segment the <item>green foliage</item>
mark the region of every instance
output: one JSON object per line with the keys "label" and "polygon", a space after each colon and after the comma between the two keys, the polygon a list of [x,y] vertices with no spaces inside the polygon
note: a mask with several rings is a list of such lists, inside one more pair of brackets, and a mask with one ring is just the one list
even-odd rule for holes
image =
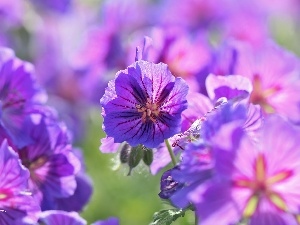
{"label": "green foliage", "polygon": [[180,217],[184,217],[185,215],[186,210],[182,209],[165,209],[167,210],[162,210],[158,212],[155,213],[153,217],[153,222],[149,224],[152,225],[168,225],[172,224],[172,222],[176,220]]}

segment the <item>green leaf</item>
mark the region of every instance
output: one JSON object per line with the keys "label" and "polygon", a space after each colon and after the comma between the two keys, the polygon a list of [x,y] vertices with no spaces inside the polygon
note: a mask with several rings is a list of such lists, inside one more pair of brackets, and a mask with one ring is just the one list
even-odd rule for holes
{"label": "green leaf", "polygon": [[182,209],[168,209],[166,210],[162,210],[158,212],[155,213],[153,217],[153,222],[152,222],[148,225],[169,225],[180,217],[184,217],[186,210]]}

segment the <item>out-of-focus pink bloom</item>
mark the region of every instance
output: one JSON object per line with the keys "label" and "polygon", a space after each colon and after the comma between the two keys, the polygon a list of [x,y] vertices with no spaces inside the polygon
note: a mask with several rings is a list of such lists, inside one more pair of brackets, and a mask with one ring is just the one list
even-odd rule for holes
{"label": "out-of-focus pink bloom", "polygon": [[[195,121],[208,114],[212,111],[220,98],[225,97],[227,101],[236,102],[241,103],[242,100],[247,101],[252,90],[251,82],[246,78],[238,75],[226,76],[218,76],[211,74],[206,78],[206,86],[209,97],[196,92],[192,92],[187,95],[188,107],[182,114],[181,132],[186,132],[192,125]],[[259,107],[256,107],[251,104],[247,105],[246,120],[244,120],[244,130],[252,136],[254,131],[255,131],[261,126],[261,112]],[[150,167],[152,173],[155,174],[162,168],[172,161],[167,150],[166,146],[163,144],[154,149],[154,160]],[[177,138],[182,134],[173,136],[168,140],[172,143],[175,143]],[[180,149],[178,146],[173,149],[175,154],[180,153]]]}
{"label": "out-of-focus pink bloom", "polygon": [[253,90],[251,93],[250,100],[251,103],[260,105],[265,113],[277,113],[290,119],[295,122],[299,122],[300,118],[300,81],[299,77],[300,73],[300,63],[299,58],[268,40],[259,46],[254,46],[244,42],[234,41],[229,42],[220,52],[218,61],[215,65],[215,71],[225,74],[238,74],[247,77],[252,82]]}
{"label": "out-of-focus pink bloom", "polygon": [[216,20],[221,19],[224,14],[227,10],[228,5],[226,0],[217,1],[195,0],[176,0],[174,1],[170,0],[164,2],[161,7],[162,7],[160,14],[162,23],[166,24],[170,24],[183,26],[189,28],[197,28],[206,27],[206,26],[216,22]]}
{"label": "out-of-focus pink bloom", "polygon": [[214,173],[213,178],[208,180],[200,185],[193,191],[188,194],[189,200],[195,204],[197,210],[197,214],[201,219],[201,224],[213,224],[220,225],[236,223],[243,219],[247,220],[250,225],[297,224],[294,214],[299,213],[300,197],[299,191],[300,183],[299,137],[298,132],[293,126],[277,116],[272,116],[265,121],[261,134],[261,138],[256,146],[245,135],[241,141],[239,147],[235,147],[221,150],[217,148],[213,150],[216,156],[214,164]]}
{"label": "out-of-focus pink bloom", "polygon": [[242,1],[236,1],[229,10],[226,18],[220,24],[222,34],[224,37],[222,38],[235,38],[235,39],[247,42],[255,46],[262,44],[269,36],[268,20],[268,16],[265,12],[257,10],[257,7],[254,6],[252,2],[251,3]]}
{"label": "out-of-focus pink bloom", "polygon": [[10,25],[15,24],[21,22],[23,15],[23,8],[24,4],[23,4],[22,0],[16,0],[12,1],[8,0],[1,0],[0,3],[0,21],[1,19],[0,30],[3,26],[8,25]]}

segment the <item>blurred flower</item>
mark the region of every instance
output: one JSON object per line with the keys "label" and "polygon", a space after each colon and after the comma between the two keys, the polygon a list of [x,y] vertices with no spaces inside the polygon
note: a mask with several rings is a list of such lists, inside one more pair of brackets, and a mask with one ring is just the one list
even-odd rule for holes
{"label": "blurred flower", "polygon": [[[234,0],[232,5],[228,10],[226,18],[220,22],[220,26],[223,33],[222,32],[223,39],[227,39],[234,38],[237,40],[245,41],[255,46],[257,46],[264,42],[269,36],[268,16],[267,13],[262,11],[263,10],[258,10],[258,6],[253,4],[253,1],[242,1]],[[251,27],[251,29],[248,28]]]}
{"label": "blurred flower", "polygon": [[40,223],[47,225],[85,225],[88,223],[82,218],[81,218],[79,214],[75,212],[68,212],[57,210],[48,210],[50,211],[45,211],[40,213],[40,217],[39,222]]}
{"label": "blurred flower", "polygon": [[101,139],[101,144],[99,148],[99,150],[103,153],[113,153],[117,152],[117,151],[121,144],[120,143],[116,143],[114,142],[114,138],[110,137],[106,137]]}
{"label": "blurred flower", "polygon": [[31,0],[31,2],[37,6],[37,7],[42,9],[45,10],[57,12],[62,13],[66,13],[64,12],[68,11],[71,6],[73,0]]}
{"label": "blurred flower", "polygon": [[22,12],[24,4],[23,4],[21,0],[10,1],[8,0],[1,0],[0,3],[0,18],[1,22],[0,29],[4,27],[1,26],[6,26],[20,23],[22,19]]}
{"label": "blurred flower", "polygon": [[85,162],[82,153],[79,149],[73,149],[73,151],[77,158],[80,160],[81,164],[80,171],[75,175],[76,183],[76,188],[73,195],[70,196],[65,198],[59,198],[55,199],[54,208],[58,210],[71,211],[81,212],[83,209],[88,203],[93,193],[93,183],[91,179],[85,171]]}
{"label": "blurred flower", "polygon": [[21,147],[29,141],[28,135],[22,131],[22,130],[25,125],[25,121],[29,114],[34,111],[32,105],[44,103],[46,99],[46,95],[38,86],[33,76],[33,68],[31,64],[22,61],[16,58],[12,50],[4,48],[0,48],[0,77],[1,75],[0,84],[0,125],[7,133],[11,139],[13,139],[14,144]]}
{"label": "blurred flower", "polygon": [[1,172],[0,177],[0,224],[21,224],[22,219],[27,216],[32,220],[37,219],[34,215],[40,211],[39,207],[32,197],[28,188],[28,184],[29,172],[26,168],[22,166],[17,154],[7,145],[7,141],[1,141],[0,152],[0,168]]}
{"label": "blurred flower", "polygon": [[[262,130],[259,142],[255,144],[246,136],[237,139],[237,130],[232,128],[229,137],[230,144],[226,146],[224,142],[212,147],[212,158],[209,160],[212,173],[209,178],[201,182],[186,194],[187,198],[195,205],[198,217],[201,218],[201,224],[233,224],[242,220],[254,225],[262,224],[266,225],[270,224],[297,224],[294,215],[299,211],[300,196],[297,190],[299,190],[299,174],[300,168],[298,147],[299,143],[298,130],[278,116],[272,116],[267,118]],[[218,220],[221,216],[222,220]]]}
{"label": "blurred flower", "polygon": [[33,142],[17,150],[23,165],[29,169],[30,175],[29,185],[35,199],[40,202],[42,210],[54,209],[52,203],[55,198],[69,197],[69,196],[73,195],[76,188],[76,184],[75,175],[80,168],[80,163],[74,155],[72,151],[72,147],[69,141],[66,128],[64,127],[56,121],[48,121],[44,118],[41,118],[39,122],[28,127],[26,131],[29,133]]}
{"label": "blurred flower", "polygon": [[[238,75],[226,76],[217,76],[210,73],[206,80],[205,86],[206,86],[209,97],[196,92],[190,92],[187,96],[188,107],[182,114],[181,133],[175,135],[168,140],[173,144],[174,154],[177,154],[183,150],[187,144],[193,141],[191,136],[193,136],[198,132],[201,127],[201,123],[223,104],[230,102],[236,104],[245,104],[246,99],[249,99],[249,94],[252,90],[251,82],[248,79]],[[261,115],[260,108],[250,104],[245,106],[245,115],[248,119],[244,121],[244,128],[249,135],[254,135],[254,132],[261,126]],[[162,144],[154,149],[154,160],[150,167],[153,174],[156,174],[159,170],[167,165],[171,160],[166,145]],[[199,129],[193,130],[192,126],[198,122]],[[223,122],[217,124],[221,125]]]}
{"label": "blurred flower", "polygon": [[300,122],[300,110],[299,106],[300,102],[300,82],[299,78],[300,70],[300,63],[299,58],[270,41],[259,48],[254,48],[244,43],[237,43],[236,48],[238,52],[236,62],[234,66],[234,73],[243,75],[251,80],[253,87],[250,98],[251,103],[260,105],[265,113],[277,113],[290,119],[295,122]]}
{"label": "blurred flower", "polygon": [[159,197],[163,199],[169,199],[176,191],[181,189],[185,185],[182,183],[180,183],[176,181],[172,178],[172,171],[177,170],[179,170],[179,167],[175,167],[171,169],[164,172],[161,178],[160,186],[160,190]]}
{"label": "blurred flower", "polygon": [[209,69],[213,58],[213,50],[210,44],[206,33],[202,31],[199,31],[191,33],[182,28],[174,26],[155,26],[135,32],[130,39],[132,39],[128,54],[128,60],[132,61],[133,55],[133,49],[137,46],[143,46],[143,55],[142,59],[156,63],[162,62],[168,65],[171,72],[175,77],[183,77],[189,86],[189,90],[198,91],[202,89],[203,82],[209,73]]}
{"label": "blurred flower", "polygon": [[104,125],[104,129],[108,136],[113,137],[115,142],[120,143],[126,140],[130,145],[135,146],[139,144],[143,144],[147,147],[156,147],[166,139],[178,132],[180,129],[180,117],[181,113],[186,107],[187,103],[185,98],[189,88],[181,78],[175,78],[170,72],[165,64],[156,64],[143,61],[137,61],[125,70],[118,72],[115,79],[109,83],[104,95],[100,101],[103,108]]}
{"label": "blurred flower", "polygon": [[225,4],[229,1],[224,0],[216,2],[217,1],[193,0],[177,0],[175,1],[169,0],[164,2],[160,5],[161,9],[157,8],[160,10],[160,15],[159,19],[165,24],[171,24],[183,26],[192,29],[206,28],[210,24],[220,20],[228,10],[228,4]]}
{"label": "blurred flower", "polygon": [[[202,184],[205,180],[210,179],[214,174],[213,170],[217,154],[213,149],[218,148],[223,149],[232,148],[233,146],[237,146],[242,135],[247,132],[248,124],[260,128],[256,124],[261,125],[261,119],[260,114],[254,116],[250,115],[246,104],[228,102],[228,103],[220,106],[220,107],[206,115],[205,119],[198,122],[197,127],[193,124],[187,132],[187,140],[180,146],[184,146],[184,150],[181,156],[181,161],[179,164],[179,170],[172,171],[172,176],[175,181],[181,183],[185,183],[184,187],[171,197],[173,203],[179,207],[184,207],[188,206],[189,202],[187,198],[188,194],[198,186]],[[247,122],[251,119],[251,123]]]}
{"label": "blurred flower", "polygon": [[111,217],[105,220],[97,221],[91,224],[92,225],[119,225],[119,219],[114,217]]}

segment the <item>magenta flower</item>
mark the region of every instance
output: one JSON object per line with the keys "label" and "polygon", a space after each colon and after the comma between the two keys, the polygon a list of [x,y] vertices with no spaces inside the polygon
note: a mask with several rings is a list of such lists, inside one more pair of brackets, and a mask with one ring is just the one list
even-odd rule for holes
{"label": "magenta flower", "polygon": [[100,101],[103,107],[104,129],[108,136],[113,137],[116,143],[127,141],[130,145],[135,146],[139,144],[143,144],[147,147],[156,147],[166,139],[180,131],[181,113],[187,107],[186,96],[189,88],[181,78],[175,78],[168,69],[167,65],[162,63],[158,64],[151,63],[144,61],[137,61],[127,69],[117,73],[115,80],[111,81],[103,96]]}
{"label": "magenta flower", "polygon": [[229,43],[221,52],[220,63],[216,63],[216,71],[221,71],[226,74],[238,74],[246,77],[251,81],[253,88],[250,98],[250,102],[254,104],[260,105],[265,113],[277,113],[295,122],[299,122],[300,118],[300,110],[299,106],[300,102],[300,83],[299,74],[300,68],[299,59],[295,55],[281,48],[269,40],[262,45],[256,48],[246,43],[237,41]]}
{"label": "magenta flower", "polygon": [[189,200],[196,205],[197,214],[201,220],[201,225],[211,224],[224,225],[234,224],[242,220],[248,221],[250,225],[269,225],[280,224],[284,225],[297,224],[294,215],[299,212],[300,200],[300,195],[299,191],[300,185],[300,171],[299,136],[297,130],[281,118],[274,116],[267,119],[262,131],[258,145],[254,145],[245,135],[241,140],[239,147],[233,147],[220,149],[216,148],[212,150],[216,157],[213,159],[214,163],[213,176],[194,190],[187,194]]}
{"label": "magenta flower", "polygon": [[38,204],[34,200],[30,194],[27,183],[28,185],[29,172],[26,168],[22,166],[18,156],[7,144],[7,140],[1,141],[0,152],[0,168],[1,172],[0,177],[0,224],[21,224],[21,220],[28,215],[28,219],[35,220],[35,214],[40,210]]}

